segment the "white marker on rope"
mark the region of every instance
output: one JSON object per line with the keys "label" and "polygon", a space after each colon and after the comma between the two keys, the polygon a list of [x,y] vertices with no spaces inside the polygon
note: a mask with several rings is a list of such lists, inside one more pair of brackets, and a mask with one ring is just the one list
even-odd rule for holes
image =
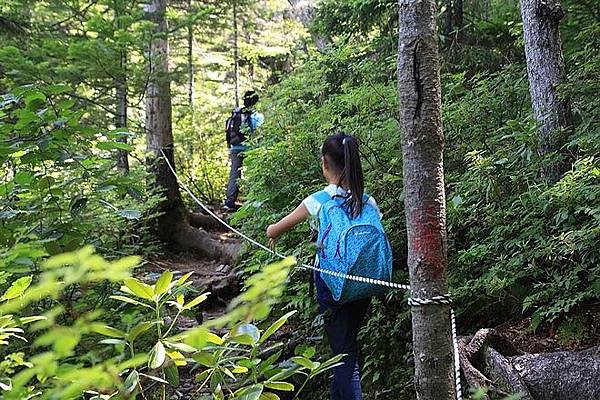
{"label": "white marker on rope", "polygon": [[[223,220],[199,200],[178,175],[162,149],[159,149],[162,155],[172,173],[180,185],[202,209],[231,231],[258,247],[282,259],[286,259],[286,256],[275,251],[246,235]],[[303,263],[298,265],[302,268],[308,269],[345,279],[366,283],[384,286],[396,289],[410,290],[410,285],[403,284],[347,274],[323,269]],[[454,310],[451,307],[451,324],[454,358],[455,385],[456,391],[456,400],[462,400],[462,387],[460,379],[460,364],[458,356],[458,348],[456,326]],[[408,304],[412,306],[441,305],[452,305],[452,300],[450,294],[435,296],[429,299],[425,299],[409,297]]]}

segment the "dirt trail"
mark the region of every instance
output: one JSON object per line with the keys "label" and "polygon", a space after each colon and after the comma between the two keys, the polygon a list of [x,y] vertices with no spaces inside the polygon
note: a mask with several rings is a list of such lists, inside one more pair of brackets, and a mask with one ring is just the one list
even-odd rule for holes
{"label": "dirt trail", "polygon": [[[232,299],[239,293],[240,287],[237,277],[233,270],[232,266],[219,260],[209,259],[197,254],[186,252],[176,252],[172,251],[158,258],[148,262],[144,269],[141,279],[149,283],[155,283],[159,276],[165,271],[171,271],[176,279],[189,272],[193,272],[189,280],[193,282],[191,287],[199,293],[210,292],[209,298],[198,307],[194,316],[180,316],[177,325],[180,330],[186,330],[198,326],[204,321],[216,318],[224,314],[228,303]],[[196,372],[187,367],[180,367],[180,385],[176,388],[169,388],[169,398],[175,400],[191,399],[198,397],[198,389],[199,385],[195,380]],[[225,244],[240,243],[234,234],[217,230],[209,231],[211,238]]]}

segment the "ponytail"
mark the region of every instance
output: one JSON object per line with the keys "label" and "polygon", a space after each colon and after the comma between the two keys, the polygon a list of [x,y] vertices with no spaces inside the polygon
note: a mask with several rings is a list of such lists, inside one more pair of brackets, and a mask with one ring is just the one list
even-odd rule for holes
{"label": "ponytail", "polygon": [[358,145],[358,141],[352,136],[340,133],[327,137],[322,148],[322,155],[331,162],[333,167],[341,173],[338,186],[343,186],[350,190],[350,195],[344,203],[344,206],[352,219],[361,214],[363,207],[364,181]]}
{"label": "ponytail", "polygon": [[351,192],[351,195],[347,201],[348,210],[352,218],[359,216],[362,211],[363,205],[364,183],[363,174],[357,140],[351,136],[345,136],[342,142],[344,149],[344,170],[342,176]]}

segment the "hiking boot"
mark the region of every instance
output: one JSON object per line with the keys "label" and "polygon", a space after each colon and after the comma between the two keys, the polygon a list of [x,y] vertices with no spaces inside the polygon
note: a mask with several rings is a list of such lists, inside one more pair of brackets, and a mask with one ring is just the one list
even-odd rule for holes
{"label": "hiking boot", "polygon": [[240,208],[235,203],[233,204],[229,203],[225,203],[223,208],[228,212],[234,212],[238,210]]}

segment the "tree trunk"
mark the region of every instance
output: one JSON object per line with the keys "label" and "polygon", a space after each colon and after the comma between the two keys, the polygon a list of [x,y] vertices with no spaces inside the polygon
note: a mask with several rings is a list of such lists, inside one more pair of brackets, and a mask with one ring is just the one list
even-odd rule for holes
{"label": "tree trunk", "polygon": [[[122,131],[126,131],[128,124],[128,116],[127,79],[126,75],[127,63],[127,56],[124,50],[120,50],[120,74],[122,74],[119,80],[116,84],[116,94],[117,104],[116,127]],[[121,149],[117,149],[117,165],[125,174],[129,173],[128,151]],[[127,134],[125,132],[116,140],[127,144]]]}
{"label": "tree trunk", "polygon": [[240,97],[239,74],[239,49],[238,45],[239,35],[238,19],[237,0],[233,0],[233,13],[234,35],[234,69],[235,91],[235,108],[239,107],[240,103]]}
{"label": "tree trunk", "polygon": [[[565,14],[558,0],[520,0],[525,44],[525,51],[533,113],[535,118],[539,125],[539,154],[543,155],[560,150],[565,141],[564,131],[571,128],[571,118],[569,102],[559,98],[557,87],[565,81],[565,69],[559,27],[560,21]],[[543,169],[542,174],[547,181],[552,182],[557,181],[564,170],[564,166],[559,162],[553,162]]]}
{"label": "tree trunk", "polygon": [[[441,121],[441,98],[435,0],[399,0],[399,37],[398,78],[401,124],[403,134],[402,143],[405,207],[408,241],[408,263],[412,296],[426,299],[447,293],[447,248],[443,162],[444,139]],[[418,400],[447,400],[455,398],[455,389],[453,383],[453,357],[449,305],[430,305],[412,308],[414,358],[415,362],[415,385]]]}
{"label": "tree trunk", "polygon": [[[127,56],[126,49],[120,46],[119,53],[119,70],[117,75],[117,79],[115,83],[116,93],[116,101],[117,105],[115,126],[120,130],[125,131],[128,125],[127,71]],[[129,173],[128,151],[119,149],[117,151],[117,167],[126,174]],[[114,6],[117,28],[122,29],[123,27],[120,18],[124,11],[120,0],[116,0]],[[127,144],[127,135],[125,133],[116,140]]]}
{"label": "tree trunk", "polygon": [[147,150],[153,156],[149,161],[151,170],[155,178],[153,185],[161,190],[164,196],[160,206],[161,215],[157,219],[157,234],[164,241],[173,243],[185,249],[200,251],[210,257],[220,258],[230,262],[238,251],[236,246],[224,245],[213,239],[204,231],[191,227],[188,221],[189,215],[182,201],[177,180],[162,156],[162,149],[173,168],[175,168],[172,126],[172,114],[170,84],[168,65],[169,46],[167,37],[166,0],[153,0],[145,6],[148,17],[155,25],[155,30],[148,49],[148,56],[150,68],[148,83],[146,91],[146,116],[145,127],[147,138]]}
{"label": "tree trunk", "polygon": [[[188,70],[188,101],[190,109],[192,113],[192,120],[193,118],[194,96],[194,76],[193,53],[193,24],[190,22],[188,26],[187,33],[187,40],[188,52],[187,56]],[[192,14],[192,0],[188,0],[188,13]]]}

